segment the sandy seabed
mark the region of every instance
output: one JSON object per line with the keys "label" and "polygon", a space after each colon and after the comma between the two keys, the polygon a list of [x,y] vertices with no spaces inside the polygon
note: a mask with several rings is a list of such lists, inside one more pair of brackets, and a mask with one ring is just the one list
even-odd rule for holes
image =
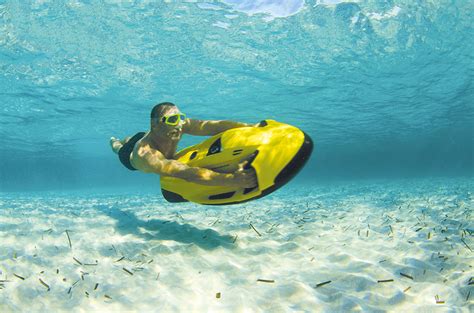
{"label": "sandy seabed", "polygon": [[474,223],[473,219],[474,183],[468,179],[437,179],[361,181],[309,185],[291,184],[265,198],[239,205],[223,206],[205,206],[193,204],[173,204],[165,202],[159,194],[69,193],[0,193],[0,312],[59,312],[64,311],[91,312],[367,312],[474,312]]}

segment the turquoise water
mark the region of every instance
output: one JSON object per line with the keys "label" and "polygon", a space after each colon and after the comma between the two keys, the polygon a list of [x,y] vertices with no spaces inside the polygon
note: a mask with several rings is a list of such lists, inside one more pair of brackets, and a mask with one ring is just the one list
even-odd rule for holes
{"label": "turquoise water", "polygon": [[[245,1],[229,0],[224,1],[155,2],[151,1],[108,1],[97,3],[86,1],[0,1],[0,93],[1,97],[0,134],[0,188],[4,191],[119,188],[156,190],[159,179],[150,175],[131,173],[119,164],[108,145],[110,136],[123,137],[148,129],[150,108],[161,101],[174,101],[192,119],[228,119],[251,123],[270,118],[300,127],[312,137],[315,143],[314,155],[296,180],[306,184],[336,179],[441,176],[473,176],[473,41],[473,1]],[[180,145],[184,147],[201,139],[184,137]]]}

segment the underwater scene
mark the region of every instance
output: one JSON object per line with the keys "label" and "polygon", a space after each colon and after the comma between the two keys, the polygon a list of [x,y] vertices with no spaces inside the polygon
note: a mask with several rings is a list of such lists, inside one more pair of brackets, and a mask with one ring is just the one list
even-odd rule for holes
{"label": "underwater scene", "polygon": [[0,0],[0,312],[474,312],[474,44],[473,1],[443,0],[255,0],[175,1]]}

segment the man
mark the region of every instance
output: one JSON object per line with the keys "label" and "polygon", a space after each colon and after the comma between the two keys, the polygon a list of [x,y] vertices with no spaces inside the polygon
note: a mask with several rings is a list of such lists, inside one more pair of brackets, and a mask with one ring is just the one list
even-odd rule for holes
{"label": "man", "polygon": [[122,164],[131,170],[139,170],[146,173],[152,173],[180,178],[190,182],[206,185],[225,186],[233,186],[245,188],[252,188],[258,185],[254,169],[243,169],[248,161],[244,160],[240,163],[237,171],[233,173],[219,173],[209,169],[189,166],[176,160],[175,155],[179,141],[183,133],[200,136],[212,136],[232,128],[254,126],[249,124],[229,121],[205,121],[189,119],[182,114],[177,106],[169,102],[164,102],[154,106],[150,114],[151,129],[146,133],[142,132],[121,140],[111,136],[110,143],[113,151],[118,154]]}

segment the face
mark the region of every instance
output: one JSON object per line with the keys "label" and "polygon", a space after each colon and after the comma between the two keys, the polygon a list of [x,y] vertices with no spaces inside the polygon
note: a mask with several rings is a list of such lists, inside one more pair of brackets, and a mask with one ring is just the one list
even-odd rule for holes
{"label": "face", "polygon": [[[174,140],[178,140],[181,138],[182,134],[182,130],[183,122],[180,121],[177,125],[171,125],[167,124],[160,119],[159,123],[158,121],[158,126],[161,133],[166,135],[169,139]],[[176,107],[168,107],[164,112],[162,116],[167,116],[175,114],[181,114],[180,110]]]}

